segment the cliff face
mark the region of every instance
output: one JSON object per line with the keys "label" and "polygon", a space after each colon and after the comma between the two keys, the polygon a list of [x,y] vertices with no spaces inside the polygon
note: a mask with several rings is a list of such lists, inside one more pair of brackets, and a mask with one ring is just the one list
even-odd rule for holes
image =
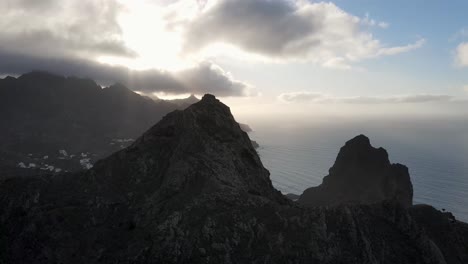
{"label": "cliff face", "polygon": [[412,206],[413,190],[407,166],[399,164],[391,164],[389,160],[387,151],[382,148],[376,148],[372,147],[368,138],[363,135],[360,135],[349,141],[342,147],[334,164],[329,171],[329,175],[324,178],[323,182],[320,186],[306,189],[297,202],[307,206],[323,206],[345,204],[368,204],[379,203],[386,200],[396,202],[405,207]]}
{"label": "cliff face", "polygon": [[[190,201],[194,197],[201,195],[209,196],[218,194],[226,197],[230,195],[253,195],[265,197],[274,201],[284,202],[283,196],[273,188],[269,177],[269,173],[263,166],[246,133],[242,131],[232,115],[228,107],[221,103],[213,95],[205,95],[201,102],[194,104],[183,111],[175,111],[164,117],[161,121],[146,132],[132,145],[125,150],[117,153],[102,161],[98,162],[88,174],[97,176],[106,175],[102,180],[107,183],[116,181],[120,184],[125,181],[126,187],[148,187],[153,199],[164,201],[170,198]],[[141,195],[140,191],[134,195]]]}
{"label": "cliff face", "polygon": [[[30,177],[26,176],[9,178],[0,182],[0,263],[447,263],[467,263],[466,241],[456,234],[466,231],[466,226],[455,221],[443,226],[444,231],[454,235],[450,243],[454,251],[440,245],[440,236],[425,229],[432,229],[430,225],[418,222],[420,210],[409,211],[399,203],[392,201],[369,205],[362,204],[342,205],[330,208],[305,208],[288,200],[272,187],[268,172],[263,166],[246,133],[242,131],[227,107],[210,95],[205,95],[201,101],[184,110],[170,113],[127,148],[99,161],[92,169],[82,173]],[[449,220],[445,214],[435,211],[433,216]],[[455,252],[456,257],[447,258]]]}

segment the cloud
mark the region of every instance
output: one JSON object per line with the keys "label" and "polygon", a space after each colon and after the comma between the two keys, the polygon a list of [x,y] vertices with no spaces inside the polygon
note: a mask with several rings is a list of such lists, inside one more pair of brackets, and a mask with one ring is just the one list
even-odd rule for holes
{"label": "cloud", "polygon": [[377,55],[394,55],[411,51],[417,49],[421,48],[425,43],[427,41],[424,39],[419,39],[419,40],[412,44],[410,44],[403,46],[396,47],[384,48],[380,49]]}
{"label": "cloud", "polygon": [[44,56],[78,56],[83,57],[107,55],[135,56],[135,53],[126,46],[121,35],[121,30],[117,20],[118,15],[123,7],[115,0],[102,1],[86,0],[72,0],[68,1],[52,0],[37,1],[31,0],[5,0],[0,2],[0,9],[2,13],[0,20],[0,26],[3,30],[0,34],[0,48],[16,53],[35,55],[40,54]]}
{"label": "cloud", "polygon": [[278,96],[279,99],[285,102],[314,102],[320,100],[324,98],[324,95],[319,93],[299,92],[292,92],[290,93],[283,93]]}
{"label": "cloud", "polygon": [[278,56],[292,54],[301,55],[306,47],[317,40],[304,41],[304,37],[316,30],[318,21],[308,21],[301,16],[296,14],[294,6],[287,2],[283,1],[243,1],[228,1],[220,1],[195,19],[188,29],[187,39],[188,49],[197,49],[217,41],[225,41],[236,45],[246,50],[271,56]]}
{"label": "cloud", "polygon": [[367,13],[363,19],[361,19],[361,23],[364,25],[370,26],[374,27],[375,26],[385,29],[389,27],[390,25],[389,23],[381,21],[377,21],[373,19],[371,19],[368,13]]}
{"label": "cloud", "polygon": [[449,40],[451,42],[453,42],[461,39],[462,40],[468,38],[468,28],[463,28],[461,29],[450,37]]}
{"label": "cloud", "polygon": [[464,42],[460,44],[459,44],[457,48],[456,47],[456,52],[455,56],[456,64],[461,67],[465,67],[468,66],[468,42]]}
{"label": "cloud", "polygon": [[[191,54],[217,52],[215,46],[221,44],[239,49],[244,52],[261,57],[266,60],[281,61],[311,61],[327,67],[350,68],[352,63],[371,58],[393,55],[410,51],[420,47],[424,44],[424,40],[419,40],[414,43],[400,46],[385,46],[369,32],[365,31],[363,26],[377,26],[383,28],[388,27],[388,23],[375,21],[367,16],[363,18],[356,17],[344,11],[332,3],[301,1],[240,0],[218,0],[206,5],[201,10],[199,14],[186,21],[185,28],[185,52]],[[180,17],[177,21],[180,26]]]}
{"label": "cloud", "polygon": [[140,71],[132,70],[125,66],[113,66],[97,62],[104,57],[121,58],[127,62],[137,58],[138,54],[127,46],[119,20],[119,16],[128,11],[124,1],[114,0],[99,1],[93,0],[71,0],[67,1],[55,0],[2,0],[0,6],[2,13],[0,20],[0,74],[8,74],[19,75],[34,70],[40,70],[65,75],[71,75],[91,78],[107,84],[118,82],[125,84],[130,88],[146,93],[157,92],[164,92],[169,94],[184,93],[211,93],[221,96],[243,96],[256,94],[251,86],[235,79],[228,73],[215,64],[202,60],[181,71],[167,71],[156,69],[151,69]]}
{"label": "cloud", "polygon": [[[297,0],[241,0],[165,1],[87,0],[42,0],[1,0],[0,7],[2,14],[0,18],[0,73],[20,74],[33,70],[44,70],[65,75],[85,76],[105,82],[121,82],[136,90],[144,92],[187,93],[213,93],[219,96],[237,96],[256,95],[255,90],[249,85],[236,79],[213,62],[218,58],[212,54],[225,56],[227,51],[213,46],[229,47],[239,52],[230,55],[246,54],[248,58],[279,62],[307,61],[331,68],[348,69],[355,68],[354,63],[367,59],[406,52],[423,46],[423,39],[413,44],[392,47],[384,45],[368,31],[372,28],[387,28],[389,23],[374,20],[367,15],[362,19],[344,11],[332,3]],[[162,65],[184,65],[177,71],[167,71],[147,68],[156,67],[158,61],[166,61]],[[115,63],[123,66],[111,66],[97,61]],[[128,66],[146,69],[141,71],[131,70]],[[126,34],[128,30],[136,34]]]}
{"label": "cloud", "polygon": [[204,62],[195,67],[187,69],[179,72],[176,77],[184,86],[189,87],[191,92],[198,93],[208,93],[217,94],[221,96],[231,95],[236,96],[255,96],[257,94],[250,85],[234,79],[229,73],[225,71],[219,66],[210,62]]}
{"label": "cloud", "polygon": [[310,103],[323,104],[327,103],[348,104],[392,104],[415,103],[432,103],[437,102],[441,103],[454,102],[460,101],[454,97],[449,95],[421,94],[409,95],[383,96],[364,96],[344,97],[340,97],[318,93],[302,92],[294,92],[290,93],[284,93],[278,96],[281,101],[291,103]]}
{"label": "cloud", "polygon": [[198,94],[211,93],[221,97],[226,96],[244,96],[255,95],[255,90],[249,85],[235,79],[228,73],[215,64],[210,62],[203,62],[192,68],[177,72],[170,72],[159,70],[147,70],[141,71],[131,70],[125,67],[119,66],[113,66],[90,60],[71,58],[47,58],[4,52],[0,50],[0,72],[18,75],[27,72],[34,70],[39,70],[46,71],[63,75],[85,77],[94,79],[101,83],[108,84],[116,82],[122,83],[130,88],[144,93],[163,92],[169,94],[193,93]]}

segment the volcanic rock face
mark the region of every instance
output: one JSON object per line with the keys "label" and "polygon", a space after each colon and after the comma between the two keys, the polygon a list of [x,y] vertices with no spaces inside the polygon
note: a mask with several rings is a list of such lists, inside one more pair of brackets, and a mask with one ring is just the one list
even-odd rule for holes
{"label": "volcanic rock face", "polygon": [[329,171],[329,175],[324,178],[323,182],[320,186],[307,189],[300,197],[298,202],[304,205],[311,206],[321,206],[345,204],[368,204],[379,203],[386,200],[390,201],[394,201],[405,207],[412,206],[413,191],[407,167],[400,164],[392,164],[389,162],[388,155],[385,149],[372,147],[368,138],[363,135],[359,135],[345,144],[340,151],[334,165]]}
{"label": "volcanic rock face", "polygon": [[[443,225],[444,231],[455,236],[451,241],[452,251],[440,246],[437,233],[425,231],[430,225],[419,225],[412,215],[419,216],[418,211],[410,212],[398,203],[388,202],[370,205],[349,205],[330,208],[303,208],[287,199],[272,187],[268,172],[262,165],[246,133],[242,131],[227,107],[210,95],[205,95],[201,101],[184,110],[170,113],[127,148],[97,163],[92,169],[82,173],[31,177],[25,176],[8,178],[0,182],[0,263],[389,263],[456,263],[467,263],[468,255],[463,249],[468,244],[456,234],[466,232],[466,226],[456,221]],[[448,219],[444,214],[434,211],[434,217]],[[454,252],[458,255],[453,258],[447,256]]]}
{"label": "volcanic rock face", "polygon": [[201,102],[195,104],[183,111],[174,111],[163,118],[158,124],[151,128],[126,150],[115,154],[103,161],[96,163],[95,168],[88,173],[99,175],[108,175],[107,183],[118,178],[126,182],[127,186],[152,186],[151,190],[153,198],[164,199],[175,196],[187,200],[198,194],[203,195],[211,195],[216,192],[226,196],[230,194],[253,194],[269,198],[276,201],[284,200],[281,194],[273,188],[269,177],[269,173],[262,165],[247,134],[240,129],[239,124],[235,121],[228,108],[212,95],[205,95]]}

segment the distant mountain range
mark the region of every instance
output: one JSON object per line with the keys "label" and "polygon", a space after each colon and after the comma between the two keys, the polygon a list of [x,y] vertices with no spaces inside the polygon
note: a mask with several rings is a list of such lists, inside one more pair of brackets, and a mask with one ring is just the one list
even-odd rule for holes
{"label": "distant mountain range", "polygon": [[183,109],[199,100],[193,95],[185,99],[170,100],[152,99],[138,94],[120,84],[115,84],[108,87],[100,87],[94,80],[71,77],[65,77],[43,72],[36,71],[25,74],[17,78],[9,77],[0,80],[0,168],[26,167],[49,172],[59,172],[65,170],[77,170],[88,167],[96,160],[127,146],[137,137],[168,113],[177,109]]}

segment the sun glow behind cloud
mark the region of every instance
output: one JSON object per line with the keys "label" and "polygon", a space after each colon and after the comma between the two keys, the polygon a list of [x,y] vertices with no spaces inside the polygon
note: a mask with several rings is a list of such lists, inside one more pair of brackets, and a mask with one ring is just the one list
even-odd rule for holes
{"label": "sun glow behind cloud", "polygon": [[187,25],[205,10],[218,2],[216,1],[156,1],[138,0],[134,1],[120,0],[119,2],[124,7],[124,11],[117,18],[122,31],[122,38],[126,45],[138,54],[136,58],[127,58],[115,56],[101,56],[97,58],[99,62],[129,67],[136,70],[159,69],[175,72],[194,67],[199,64],[212,59],[221,57],[234,58],[240,61],[254,61],[267,62],[272,60],[264,56],[247,52],[229,43],[217,42],[211,44],[195,53],[188,53],[183,50],[185,42],[184,35]]}
{"label": "sun glow behind cloud", "polygon": [[220,57],[245,62],[285,63],[296,61],[311,62],[327,68],[345,69],[360,68],[352,64],[366,59],[399,54],[421,47],[424,43],[423,38],[412,44],[396,46],[385,46],[368,31],[371,27],[388,28],[388,23],[376,21],[367,16],[363,18],[351,15],[332,3],[300,1],[244,1],[222,0],[200,1],[179,1],[119,0],[124,11],[119,14],[118,20],[126,46],[137,53],[137,58],[127,58],[105,55],[97,59],[102,62],[127,66],[139,70],[154,68],[175,71],[186,69],[207,60],[214,61]]}
{"label": "sun glow behind cloud", "polygon": [[129,1],[121,0],[120,2],[124,7],[124,11],[119,15],[118,20],[121,27],[123,40],[129,48],[137,53],[137,58],[126,58],[106,56],[98,58],[98,61],[116,65],[123,65],[138,70],[143,70],[155,68],[173,71],[177,71],[189,68],[196,65],[196,61],[181,57],[181,52],[183,41],[181,33],[177,26],[169,27],[165,19],[170,13],[172,9],[179,8],[187,11],[178,13],[178,15],[188,17],[193,13],[194,6],[179,6],[163,6],[153,2],[143,0]]}
{"label": "sun glow behind cloud", "polygon": [[[357,12],[350,13],[347,7],[328,1],[286,0],[109,0],[102,1],[86,0],[68,0],[66,5],[61,0],[35,1],[11,1],[0,2],[7,12],[0,19],[0,24],[6,27],[0,35],[0,71],[19,74],[36,69],[54,72],[59,74],[85,76],[103,83],[119,82],[146,94],[159,93],[159,97],[211,93],[221,97],[255,97],[254,105],[262,98],[268,96],[270,103],[278,104],[277,95],[299,91],[316,91],[322,94],[334,94],[333,98],[321,101],[355,101],[347,98],[378,98],[395,93],[412,95],[429,94],[451,94],[437,86],[446,86],[425,82],[425,77],[415,81],[409,66],[397,74],[375,71],[374,65],[391,68],[393,63],[401,63],[407,58],[403,55],[385,64],[371,62],[421,49],[420,53],[428,52],[424,37],[425,33],[414,35],[403,34],[401,38],[385,37],[400,26],[390,16],[388,22],[380,20],[379,15]],[[466,66],[464,62],[464,39],[456,51],[458,66]],[[466,79],[457,80],[457,93],[466,96],[460,90],[461,84],[466,84]]]}

